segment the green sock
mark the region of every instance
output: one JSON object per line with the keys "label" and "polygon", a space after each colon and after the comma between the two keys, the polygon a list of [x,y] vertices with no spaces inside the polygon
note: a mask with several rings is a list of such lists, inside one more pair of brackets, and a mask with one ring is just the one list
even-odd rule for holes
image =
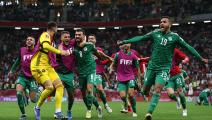
{"label": "green sock", "polygon": [[124,108],[127,109],[128,105],[127,104],[127,98],[125,97],[121,97],[122,100],[124,104]]}
{"label": "green sock", "polygon": [[99,105],[98,101],[96,97],[93,97],[93,103],[96,108],[100,107],[99,106]]}
{"label": "green sock", "polygon": [[91,109],[93,102],[93,98],[94,98],[92,94],[92,92],[88,92],[86,98],[87,96],[87,104],[88,110],[92,110]]}
{"label": "green sock", "polygon": [[73,105],[74,99],[75,98],[72,97],[68,98],[68,110],[70,111],[71,110]]}
{"label": "green sock", "polygon": [[154,94],[153,95],[151,101],[151,102],[148,109],[148,113],[152,114],[154,110],[157,105],[160,98],[160,93],[156,93]]}
{"label": "green sock", "polygon": [[86,106],[87,110],[88,109],[87,98],[88,97],[83,97],[83,101]]}
{"label": "green sock", "polygon": [[25,114],[24,99],[23,92],[21,91],[17,91],[17,99],[20,110],[22,114]]}
{"label": "green sock", "polygon": [[169,94],[169,98],[170,98],[175,101],[177,101],[177,98],[175,94]]}
{"label": "green sock", "polygon": [[183,92],[182,91],[179,95],[182,107],[184,108],[182,109],[186,109],[186,101],[185,96]]}
{"label": "green sock", "polygon": [[99,90],[99,94],[102,101],[105,106],[107,102],[106,96],[103,90],[102,92],[100,91]]}
{"label": "green sock", "polygon": [[136,98],[134,97],[129,97],[130,102],[132,107],[133,112],[136,113]]}

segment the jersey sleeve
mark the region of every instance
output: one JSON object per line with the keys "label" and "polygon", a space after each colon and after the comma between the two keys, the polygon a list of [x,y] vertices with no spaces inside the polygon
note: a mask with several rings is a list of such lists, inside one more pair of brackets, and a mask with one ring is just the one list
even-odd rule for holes
{"label": "jersey sleeve", "polygon": [[202,57],[200,55],[196,50],[187,43],[178,35],[178,43],[180,46],[185,48],[190,52],[196,57],[201,60]]}
{"label": "jersey sleeve", "polygon": [[183,76],[185,79],[188,75],[187,72],[183,70]]}
{"label": "jersey sleeve", "polygon": [[118,64],[118,60],[119,54],[117,52],[114,57],[114,63],[115,65]]}
{"label": "jersey sleeve", "polygon": [[15,72],[15,71],[20,65],[21,60],[21,56],[19,55],[13,64],[11,68],[11,71],[14,72]]}
{"label": "jersey sleeve", "polygon": [[143,41],[152,40],[151,37],[152,39],[152,34],[156,31],[151,31],[153,32],[150,32],[142,36],[137,36],[130,39],[126,40],[123,41],[123,44],[134,43],[134,42]]}
{"label": "jersey sleeve", "polygon": [[177,52],[177,57],[182,60],[186,58],[187,57],[188,57],[186,54],[178,49],[175,49],[176,54]]}
{"label": "jersey sleeve", "polygon": [[51,40],[49,35],[45,33],[43,33],[40,38],[40,43],[42,47],[43,51],[47,52],[50,51],[57,54],[61,54],[61,51],[55,48],[51,45]]}
{"label": "jersey sleeve", "polygon": [[138,58],[139,59],[136,55],[135,55],[133,55],[133,65],[137,68],[141,67],[140,66]]}

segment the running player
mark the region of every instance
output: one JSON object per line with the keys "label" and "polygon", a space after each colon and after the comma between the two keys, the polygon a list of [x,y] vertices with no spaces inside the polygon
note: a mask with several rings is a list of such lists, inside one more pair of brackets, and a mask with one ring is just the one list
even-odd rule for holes
{"label": "running player", "polygon": [[170,72],[170,79],[168,80],[168,84],[166,86],[169,97],[173,100],[177,101],[177,98],[174,91],[176,90],[178,95],[179,95],[181,104],[183,108],[183,116],[187,116],[186,101],[186,100],[183,89],[184,78],[181,73],[182,73],[181,68],[180,70],[179,65],[181,62],[186,63],[190,60],[189,59],[186,55],[186,54],[179,50],[180,49],[175,48],[174,51],[174,53],[172,61],[172,66]]}
{"label": "running player", "polygon": [[[71,111],[74,100],[74,74],[73,72],[75,68],[75,56],[71,54],[69,56],[65,56],[57,55],[57,61],[56,70],[59,76],[63,83],[63,84],[67,91],[68,95],[68,107],[67,114],[68,120],[71,120],[72,118],[72,111]],[[61,32],[61,43],[59,45],[59,50],[67,50],[71,49],[73,50],[74,48],[75,42],[76,44],[75,40],[71,40],[70,37],[70,33],[68,31],[65,31]]]}
{"label": "running player", "polygon": [[151,60],[149,61],[147,70],[145,74],[144,84],[144,88],[143,89],[145,94],[149,94],[150,89],[152,85],[155,85],[154,93],[152,97],[151,102],[149,106],[148,111],[145,117],[145,120],[151,120],[152,118],[152,114],[158,103],[161,94],[161,90],[162,90],[167,80],[169,80],[169,71],[171,67],[172,59],[174,51],[174,48],[178,45],[188,50],[200,60],[206,63],[208,62],[208,59],[206,59],[202,58],[196,50],[185,42],[178,34],[170,31],[171,25],[171,21],[169,17],[162,17],[161,21],[160,22],[160,29],[157,29],[147,34],[142,36],[138,36],[128,40],[123,41],[118,43],[119,45],[124,44],[132,43],[140,41],[144,41],[151,40],[153,43],[152,47],[152,51]]}
{"label": "running player", "polygon": [[60,50],[57,49],[52,46],[53,41],[53,37],[54,35],[57,31],[57,24],[54,22],[49,22],[48,24],[47,31],[42,33],[37,44],[38,51],[36,53],[32,58],[30,67],[33,76],[39,84],[43,85],[45,89],[44,90],[41,94],[37,104],[34,108],[34,111],[36,120],[40,120],[40,109],[46,98],[56,89],[55,98],[56,102],[55,103],[55,115],[56,115],[58,119],[60,119],[64,118],[64,117],[61,111],[61,107],[63,95],[64,87],[58,75],[55,71],[53,67],[50,65],[51,61],[54,61],[50,55],[50,54],[54,53],[68,56],[70,54],[68,51]]}
{"label": "running player", "polygon": [[20,53],[14,64],[13,64],[10,73],[9,71],[9,76],[11,76],[20,65],[21,71],[21,72],[18,77],[17,82],[16,88],[18,105],[22,114],[19,119],[22,120],[26,120],[27,118],[27,116],[25,112],[25,103],[24,99],[25,99],[24,95],[24,91],[27,89],[29,90],[29,94],[30,100],[34,103],[36,103],[38,98],[38,88],[36,83],[33,77],[32,76],[30,69],[30,62],[33,55],[35,54],[36,50],[34,46],[35,44],[35,38],[31,36],[28,36],[26,40],[26,47],[24,47],[20,48]]}
{"label": "running player", "polygon": [[141,87],[140,78],[140,70],[139,66],[138,57],[131,52],[130,47],[132,45],[128,44],[125,44],[127,45],[123,45],[124,50],[120,50],[115,56],[114,61],[111,65],[110,68],[111,69],[117,68],[116,69],[118,84],[118,91],[121,98],[124,104],[124,107],[125,111],[128,111],[127,98],[127,93],[131,104],[133,111],[133,117],[137,117],[136,108],[136,100],[134,92],[135,82],[134,68],[135,66],[138,70],[138,86]]}
{"label": "running player", "polygon": [[[102,64],[101,59],[95,56],[94,57],[94,58],[96,62],[96,79],[94,83],[94,89],[98,90],[96,92],[99,94],[102,101],[104,105],[104,106],[108,113],[112,113],[112,109],[110,107],[107,102],[106,95],[104,91],[103,84],[104,84],[103,77],[105,70],[104,65],[106,64]],[[93,34],[92,34],[88,36],[88,42],[90,42],[94,44],[95,46],[96,42],[96,36]],[[99,51],[103,52],[103,50],[99,47],[95,48]]]}
{"label": "running player", "polygon": [[[86,117],[87,118],[91,118],[91,107],[95,98],[93,95],[93,85],[96,78],[96,63],[93,57],[93,54],[101,58],[102,57],[109,59],[111,59],[110,57],[105,55],[103,52],[99,51],[96,49],[94,44],[86,41],[85,31],[81,29],[77,29],[75,33],[75,39],[77,43],[77,44],[74,50],[73,53],[76,57],[76,61],[77,71],[79,75],[78,77],[81,91],[82,91],[83,100],[87,108]],[[98,109],[98,117],[100,117],[101,118],[103,113],[102,110],[101,106],[97,103],[99,102],[97,100],[95,103],[96,105],[94,106],[99,106]],[[72,54],[72,51],[70,51],[71,52]]]}

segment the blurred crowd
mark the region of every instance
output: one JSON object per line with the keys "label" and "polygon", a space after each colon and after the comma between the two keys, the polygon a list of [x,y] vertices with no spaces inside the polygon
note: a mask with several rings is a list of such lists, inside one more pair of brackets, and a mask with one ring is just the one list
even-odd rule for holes
{"label": "blurred crowd", "polygon": [[92,0],[88,0],[81,3],[73,3],[75,2],[70,3],[66,2],[60,6],[55,6],[51,4],[47,1],[34,4],[27,5],[21,4],[16,4],[6,5],[6,2],[0,6],[0,20],[21,21],[43,21],[56,20],[68,22],[94,21],[111,21],[132,20],[156,18],[157,18],[163,15],[171,16],[172,17],[179,21],[183,19],[188,18],[193,15],[200,14],[212,13],[212,8],[210,0],[128,0],[132,2],[121,3],[117,1],[113,0],[108,4],[103,4],[99,2],[95,2]]}
{"label": "blurred crowd", "polygon": [[[0,62],[1,60],[0,67],[0,89],[13,88],[16,80],[16,76],[8,78],[8,73],[19,52],[19,48],[25,45],[25,38],[29,35],[33,35],[37,39],[42,31],[23,30],[13,30],[1,30],[0,33],[1,34],[0,41]],[[212,50],[211,45],[212,41],[211,24],[198,23],[198,24],[191,25],[185,24],[178,26],[172,28],[172,31],[176,32],[198,51],[203,57],[211,59],[212,54]],[[95,34],[97,37],[97,46],[102,47],[107,55],[111,55],[120,49],[118,47],[116,44],[117,40],[121,40],[133,37],[139,35],[143,35],[151,31],[156,28],[149,27],[139,28],[127,27],[129,28],[123,28],[118,30],[112,29],[99,30],[91,29],[86,29],[86,33],[87,35],[91,34]],[[190,80],[186,84],[192,84],[195,90],[201,89],[201,87],[209,82],[209,80],[212,80],[212,65],[205,65],[198,60],[193,57],[191,53],[188,53],[185,49],[181,49],[189,54],[190,59],[190,63],[183,66],[183,67],[188,73]],[[150,47],[152,42],[147,42],[140,42],[137,44],[132,44],[132,48],[138,51],[142,56],[146,57],[151,55],[151,51]],[[56,40],[59,41],[59,35],[61,31],[59,31],[58,35],[54,36]],[[71,36],[74,37],[74,31],[70,29]]]}

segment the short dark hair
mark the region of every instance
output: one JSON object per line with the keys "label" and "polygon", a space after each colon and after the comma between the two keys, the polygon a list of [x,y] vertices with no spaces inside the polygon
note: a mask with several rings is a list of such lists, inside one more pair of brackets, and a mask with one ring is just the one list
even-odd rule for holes
{"label": "short dark hair", "polygon": [[50,22],[48,22],[47,29],[52,29],[53,27],[57,27],[57,23],[52,21]]}
{"label": "short dark hair", "polygon": [[65,34],[69,34],[71,33],[67,31],[63,31],[62,30],[61,35]]}
{"label": "short dark hair", "polygon": [[164,18],[170,19],[170,17],[168,16],[162,16],[161,19]]}
{"label": "short dark hair", "polygon": [[82,32],[85,36],[85,30],[83,29],[78,29],[74,32]]}
{"label": "short dark hair", "polygon": [[90,36],[94,36],[96,39],[96,35],[94,34],[89,34],[88,38]]}
{"label": "short dark hair", "polygon": [[172,17],[166,16],[162,16],[161,19],[166,18],[170,21],[168,22],[171,23],[173,22],[171,18]]}

